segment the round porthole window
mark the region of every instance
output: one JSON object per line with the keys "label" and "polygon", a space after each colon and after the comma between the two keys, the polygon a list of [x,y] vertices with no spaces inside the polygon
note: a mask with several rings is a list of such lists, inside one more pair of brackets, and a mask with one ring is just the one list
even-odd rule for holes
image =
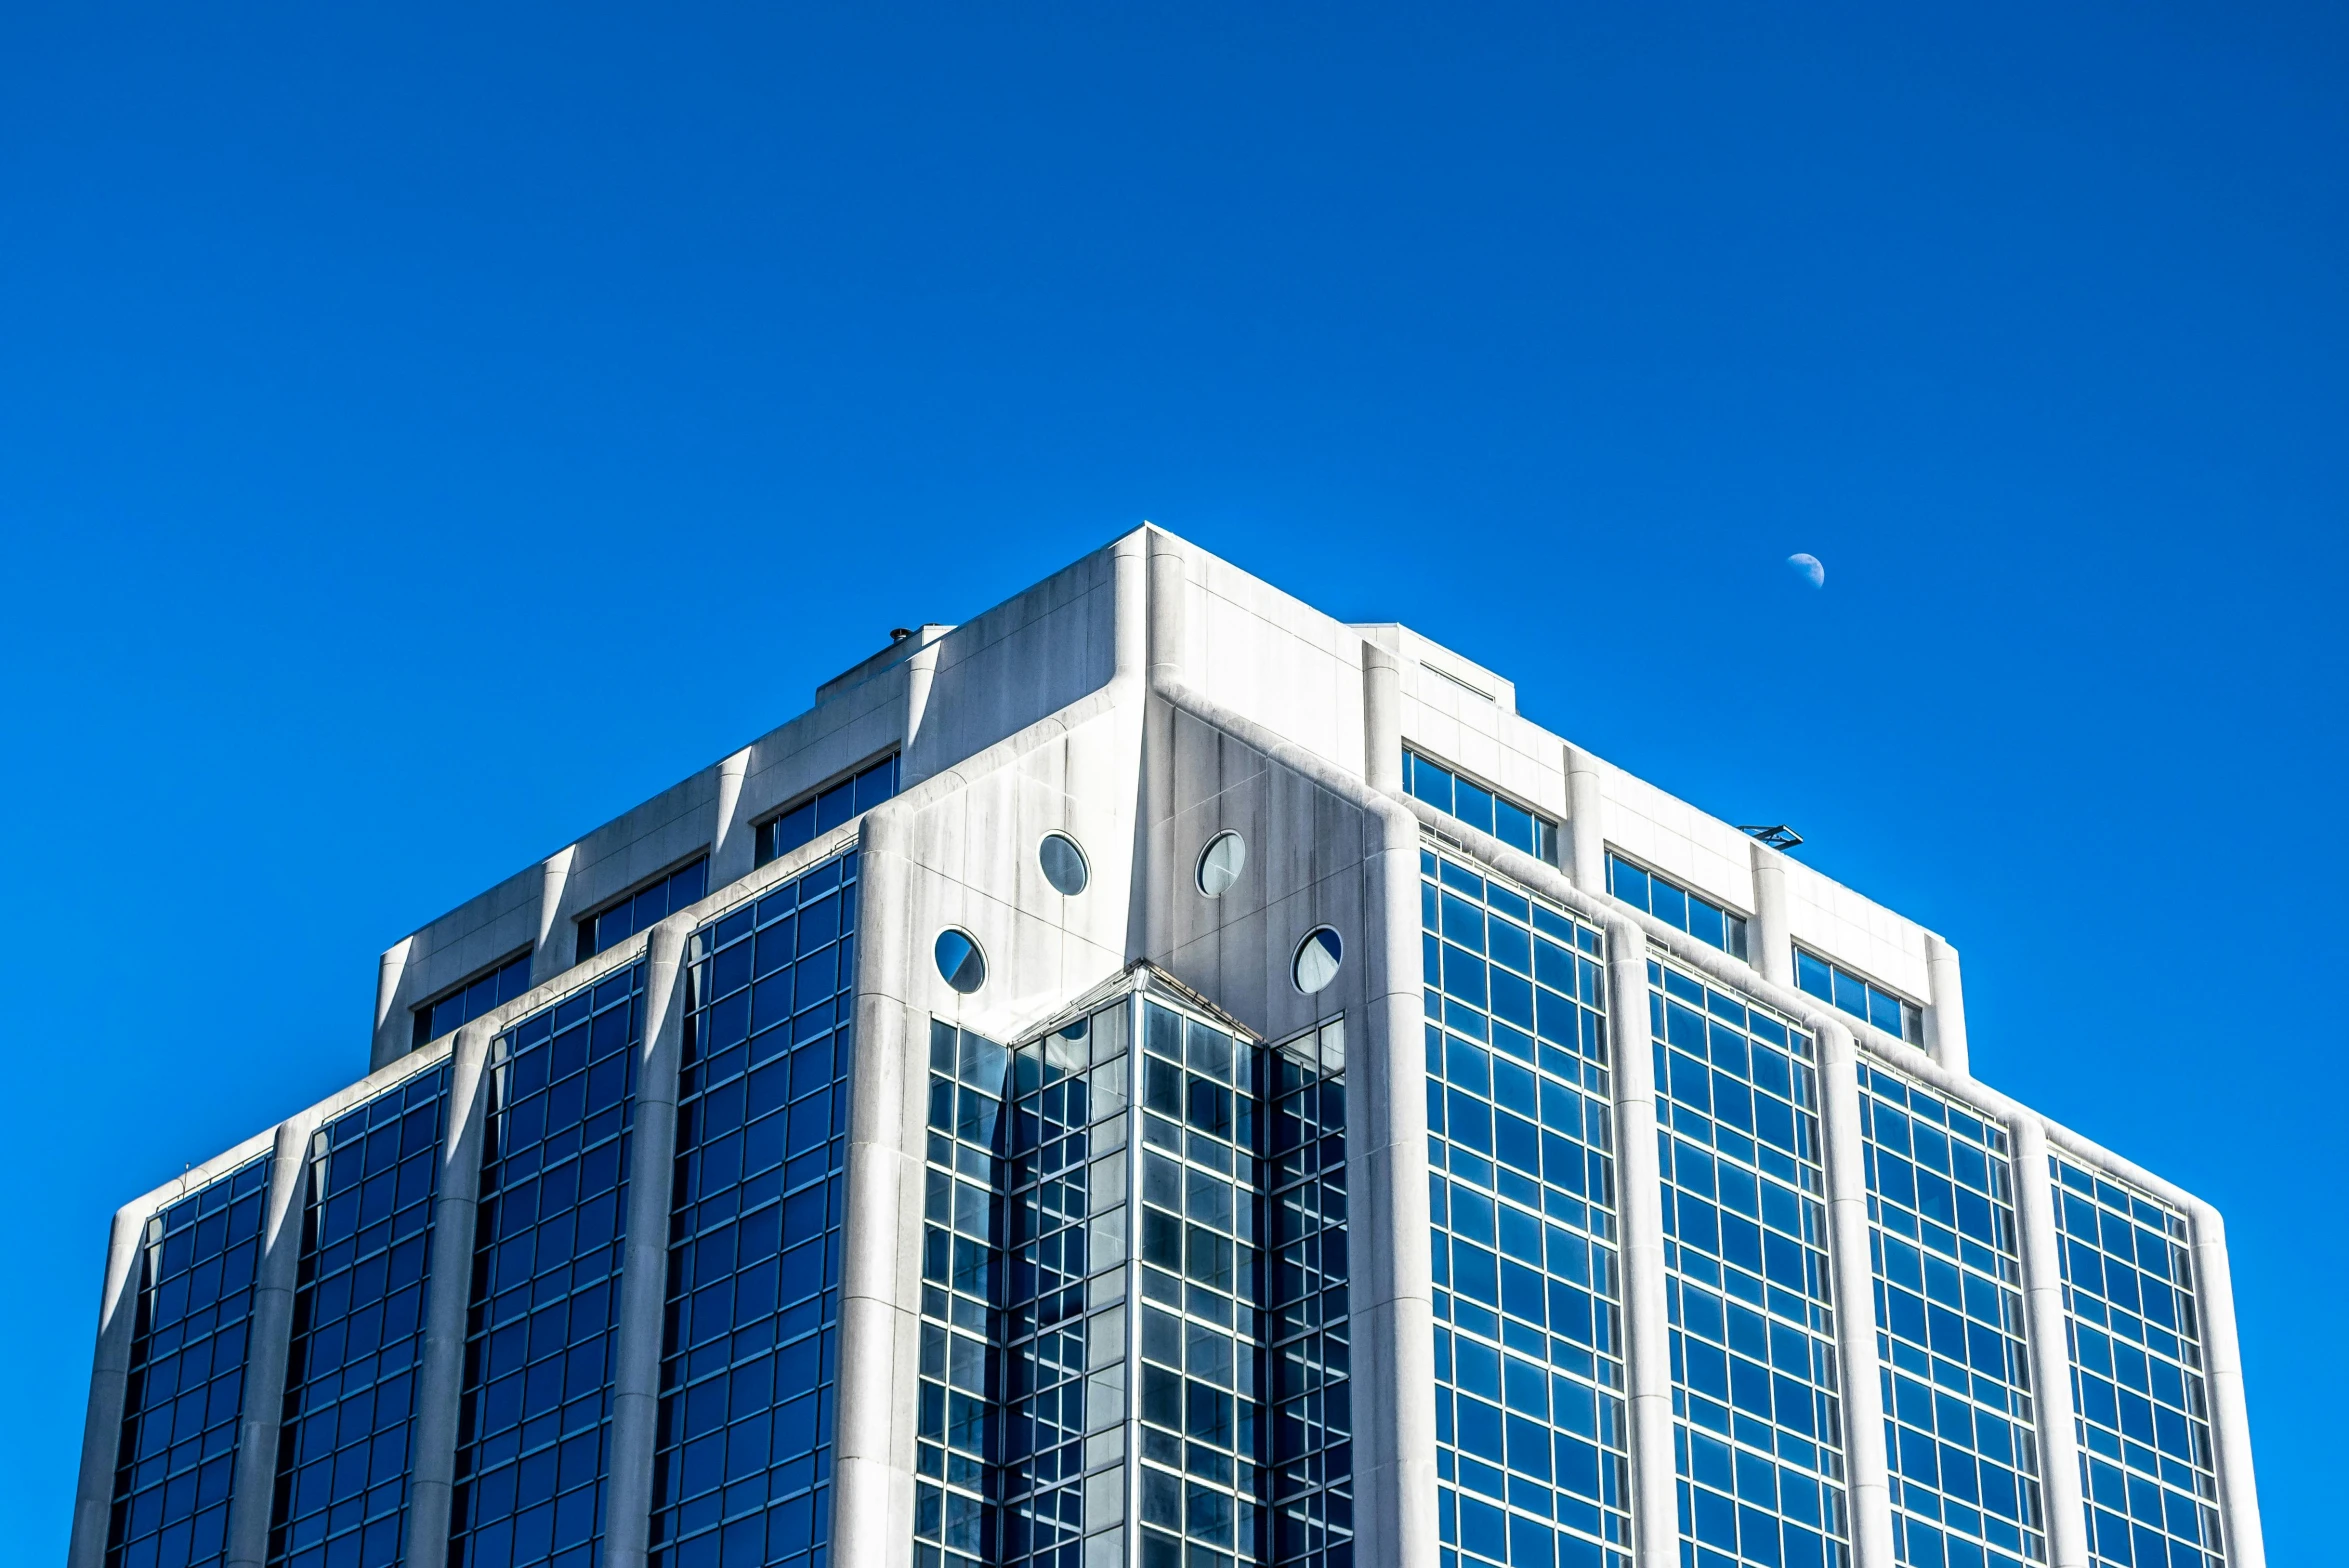
{"label": "round porthole window", "polygon": [[1226,831],[1214,837],[1201,853],[1196,870],[1196,881],[1200,892],[1208,899],[1219,898],[1236,884],[1246,864],[1246,844],[1238,833]]}
{"label": "round porthole window", "polygon": [[1072,838],[1060,832],[1051,832],[1043,837],[1038,851],[1041,868],[1048,883],[1060,894],[1072,897],[1082,893],[1089,884],[1089,868],[1082,850]]}
{"label": "round porthole window", "polygon": [[979,989],[988,977],[985,956],[975,939],[961,929],[949,927],[940,933],[934,946],[934,957],[939,973],[949,986],[960,993],[969,994]]}
{"label": "round porthole window", "polygon": [[1325,926],[1308,934],[1298,947],[1293,963],[1293,978],[1296,989],[1305,994],[1316,993],[1327,987],[1337,976],[1342,962],[1342,942],[1336,930]]}

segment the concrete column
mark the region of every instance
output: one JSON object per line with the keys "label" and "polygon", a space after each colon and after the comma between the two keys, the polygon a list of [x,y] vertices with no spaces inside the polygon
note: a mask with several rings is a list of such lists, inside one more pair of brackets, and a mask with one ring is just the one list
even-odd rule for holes
{"label": "concrete column", "polygon": [[1422,968],[1419,934],[1419,836],[1415,820],[1399,804],[1388,804],[1372,822],[1383,838],[1364,865],[1366,944],[1374,961],[1359,1044],[1349,1044],[1346,1085],[1351,1341],[1353,1348],[1356,1562],[1367,1568],[1413,1568],[1438,1561],[1439,1545]]}
{"label": "concrete column", "polygon": [[1750,859],[1754,888],[1755,914],[1749,937],[1750,961],[1766,980],[1792,988],[1795,983],[1786,881],[1786,858],[1782,852],[1754,839],[1750,843]]}
{"label": "concrete column", "polygon": [[1148,556],[1143,536],[1129,533],[1112,546],[1114,680],[1138,683],[1146,680],[1149,651],[1148,624]]}
{"label": "concrete column", "polygon": [[2242,1366],[2232,1296],[2231,1275],[2223,1223],[2215,1208],[2197,1199],[2189,1209],[2194,1280],[2211,1408],[2210,1413],[2227,1561],[2231,1568],[2265,1568],[2264,1542],[2254,1475]]}
{"label": "concrete column", "polygon": [[865,1568],[900,1568],[911,1562],[919,1327],[919,1211],[922,1195],[920,1098],[925,1088],[926,1041],[915,1027],[918,1012],[907,995],[915,947],[909,923],[913,808],[893,802],[868,813],[861,824],[856,1004],[843,1219],[832,1560]]}
{"label": "concrete column", "polygon": [[681,961],[693,918],[680,914],[657,923],[648,936],[643,1029],[639,1045],[628,1159],[628,1202],[622,1259],[621,1304],[614,1354],[611,1438],[604,1561],[611,1568],[643,1568],[648,1551],[664,1331],[669,1232],[686,993]]}
{"label": "concrete column", "polygon": [[531,963],[531,984],[543,984],[575,965],[577,943],[569,921],[564,919],[564,898],[576,848],[573,844],[563,848],[542,862],[542,887],[537,936]]}
{"label": "concrete column", "polygon": [[1370,788],[1389,794],[1402,794],[1404,787],[1401,764],[1400,664],[1394,653],[1367,639],[1362,644],[1364,739],[1364,779]]}
{"label": "concrete column", "polygon": [[141,1256],[150,1209],[144,1202],[118,1210],[113,1220],[102,1286],[98,1328],[67,1561],[68,1568],[103,1568],[111,1522],[111,1509],[143,1269]]}
{"label": "concrete column", "polygon": [[405,1010],[399,1006],[406,966],[413,936],[403,938],[381,954],[370,1067],[371,1071],[380,1069],[412,1048],[412,1028]]}
{"label": "concrete column", "polygon": [[2023,1111],[2008,1120],[2031,1381],[2038,1434],[2039,1473],[2050,1568],[2088,1568],[2089,1559],[2070,1374],[2070,1347],[2064,1300],[2053,1182],[2044,1127],[2036,1115]]}
{"label": "concrete column", "polygon": [[227,1568],[264,1568],[274,1501],[284,1394],[304,1225],[310,1146],[320,1118],[304,1111],[276,1128],[248,1342],[238,1447],[227,1528]]}
{"label": "concrete column", "polygon": [[1843,1407],[1847,1483],[1855,1568],[1893,1568],[1895,1558],[1879,1355],[1874,1310],[1873,1270],[1856,1047],[1851,1033],[1831,1020],[1816,1030],[1832,1274]]}
{"label": "concrete column", "polygon": [[1970,1077],[1961,975],[1958,951],[1935,933],[1926,933],[1926,942],[1930,995],[1924,1018],[1926,1048],[1948,1072]]}
{"label": "concrete column", "polygon": [[740,800],[752,749],[746,748],[723,759],[719,765],[708,887],[713,890],[724,886],[754,870],[755,838],[747,823],[740,820]]}
{"label": "concrete column", "polygon": [[457,1031],[451,1060],[444,1135],[438,1174],[410,1468],[408,1525],[403,1558],[405,1568],[445,1568],[449,1538],[488,1094],[483,1078],[493,1031],[486,1020],[474,1020]]}
{"label": "concrete column", "polygon": [[1568,744],[1566,751],[1569,814],[1567,824],[1567,865],[1563,868],[1578,889],[1595,898],[1607,897],[1607,882],[1601,782],[1598,761],[1582,749]]}
{"label": "concrete column", "polygon": [[1646,944],[1638,925],[1618,916],[1607,927],[1607,996],[1614,1076],[1617,1175],[1632,1465],[1631,1504],[1635,1568],[1676,1568],[1679,1562],[1669,1317]]}
{"label": "concrete column", "polygon": [[[904,660],[905,693],[902,726],[900,789],[936,772],[932,759],[926,751],[917,755],[917,743],[932,691],[938,657],[936,640],[926,640]],[[925,627],[915,635],[927,638]]]}
{"label": "concrete column", "polygon": [[[1199,846],[1174,844],[1171,839],[1175,714],[1169,703],[1145,699],[1141,756],[1141,810],[1137,824],[1143,872],[1134,902],[1141,918],[1129,925],[1139,936],[1139,951],[1129,955],[1165,964],[1171,958],[1173,900],[1187,883],[1191,868],[1187,855]],[[1149,689],[1182,683],[1186,580],[1183,560],[1171,540],[1153,529],[1147,568]]]}

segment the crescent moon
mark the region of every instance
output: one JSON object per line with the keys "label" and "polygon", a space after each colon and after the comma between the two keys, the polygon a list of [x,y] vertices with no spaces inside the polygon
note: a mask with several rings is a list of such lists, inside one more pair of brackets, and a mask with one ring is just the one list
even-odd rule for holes
{"label": "crescent moon", "polygon": [[1822,563],[1814,556],[1808,553],[1799,552],[1788,557],[1785,564],[1814,589],[1823,587],[1825,574]]}

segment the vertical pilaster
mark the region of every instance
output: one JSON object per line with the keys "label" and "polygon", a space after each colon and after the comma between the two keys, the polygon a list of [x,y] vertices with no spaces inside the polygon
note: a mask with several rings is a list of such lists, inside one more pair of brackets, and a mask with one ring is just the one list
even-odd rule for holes
{"label": "vertical pilaster", "polygon": [[1361,644],[1364,733],[1364,779],[1370,788],[1388,794],[1400,794],[1404,788],[1401,766],[1400,666],[1396,654],[1367,639]]}
{"label": "vertical pilaster", "polygon": [[615,1342],[604,1561],[611,1568],[643,1568],[648,1550],[667,1285],[668,1242],[686,995],[682,957],[692,918],[678,914],[655,924],[648,937],[643,1016],[629,1138],[628,1203],[622,1249],[621,1307]]}
{"label": "vertical pilaster", "polygon": [[576,847],[570,844],[542,861],[542,881],[538,928],[531,964],[531,984],[543,984],[573,966],[577,956],[575,938],[570,922],[564,919],[564,901]]}
{"label": "vertical pilaster", "polygon": [[239,1437],[227,1530],[227,1568],[263,1568],[273,1508],[285,1385],[303,1232],[310,1146],[320,1118],[308,1110],[280,1124],[276,1130],[248,1340]]}
{"label": "vertical pilaster", "polygon": [[752,751],[747,747],[723,759],[719,765],[707,887],[714,890],[745,876],[755,867],[755,836],[741,817],[741,796]]}
{"label": "vertical pilaster", "polygon": [[2229,1568],[2265,1568],[2264,1543],[2254,1475],[2243,1375],[2223,1221],[2212,1205],[2196,1200],[2190,1210],[2194,1280],[2209,1393],[2216,1470]]}
{"label": "vertical pilaster", "polygon": [[937,642],[926,627],[917,630],[914,635],[925,640],[904,661],[905,688],[900,755],[900,788],[904,788],[935,771],[930,755],[925,752],[917,754],[917,742],[929,703],[939,656]]}
{"label": "vertical pilaster", "polygon": [[1373,826],[1382,839],[1365,864],[1365,922],[1373,963],[1361,1046],[1349,1049],[1345,1090],[1354,1440],[1355,1562],[1366,1568],[1415,1568],[1438,1561],[1435,1388],[1421,945],[1419,938],[1419,836],[1415,819],[1399,804],[1382,804]]}
{"label": "vertical pilaster", "polygon": [[919,1098],[925,1085],[926,1044],[911,1029],[909,924],[911,808],[891,802],[866,815],[860,831],[856,1006],[844,1202],[831,1561],[888,1568],[911,1562],[919,1333],[919,1221],[906,1218],[922,1201]]}
{"label": "vertical pilaster", "polygon": [[401,939],[381,955],[370,1070],[378,1070],[413,1047],[412,1026],[404,1009],[399,1007],[408,957],[413,939],[412,935]]}
{"label": "vertical pilaster", "polygon": [[1751,840],[1749,850],[1754,889],[1755,915],[1749,938],[1749,961],[1768,981],[1791,988],[1795,985],[1786,878],[1786,858],[1782,852],[1757,840]]}
{"label": "vertical pilaster", "polygon": [[2069,1334],[2065,1309],[2053,1183],[2044,1128],[2036,1116],[2024,1111],[2009,1121],[2030,1372],[2038,1437],[2039,1472],[2049,1568],[2088,1568],[2089,1552],[2081,1485],[2070,1368]]}
{"label": "vertical pilaster", "polygon": [[1958,951],[1937,934],[1927,932],[1926,941],[1930,995],[1925,1014],[1926,1048],[1944,1068],[1958,1075],[1970,1075],[1961,973]]}
{"label": "vertical pilaster", "polygon": [[1568,744],[1566,754],[1569,812],[1567,825],[1568,849],[1566,870],[1576,887],[1592,897],[1605,898],[1607,889],[1601,779],[1598,761],[1582,749]]}
{"label": "vertical pilaster", "polygon": [[102,1568],[106,1552],[142,1272],[141,1255],[150,1210],[144,1202],[118,1210],[113,1220],[100,1301],[100,1312],[66,1568]]}
{"label": "vertical pilaster", "polygon": [[1615,1096],[1616,1158],[1630,1427],[1634,1561],[1638,1568],[1676,1568],[1679,1561],[1669,1316],[1646,944],[1637,923],[1617,916],[1607,926],[1607,1000]]}
{"label": "vertical pilaster", "polygon": [[403,1560],[406,1568],[446,1568],[460,1415],[487,1102],[486,1059],[493,1034],[488,1022],[478,1019],[459,1028],[452,1052],[444,1133],[437,1184],[409,1485],[409,1510]]}
{"label": "vertical pilaster", "polygon": [[1873,1266],[1856,1048],[1850,1031],[1831,1019],[1817,1029],[1822,1127],[1837,1346],[1842,1395],[1850,1527],[1856,1568],[1892,1568],[1895,1560],[1882,1387],[1874,1310]]}

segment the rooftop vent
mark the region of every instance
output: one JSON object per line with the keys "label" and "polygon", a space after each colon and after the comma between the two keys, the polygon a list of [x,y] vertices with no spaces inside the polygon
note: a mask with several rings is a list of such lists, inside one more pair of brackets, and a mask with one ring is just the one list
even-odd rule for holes
{"label": "rooftop vent", "polygon": [[1739,830],[1773,848],[1786,850],[1802,845],[1804,837],[1785,823],[1772,825],[1739,824]]}

